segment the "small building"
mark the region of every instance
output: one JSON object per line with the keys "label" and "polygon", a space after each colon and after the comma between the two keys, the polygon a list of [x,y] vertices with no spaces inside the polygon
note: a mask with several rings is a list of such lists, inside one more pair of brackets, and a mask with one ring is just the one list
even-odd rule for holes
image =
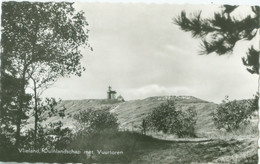
{"label": "small building", "polygon": [[112,90],[112,88],[110,85],[108,88],[107,95],[107,99],[113,99],[111,100],[116,99],[116,94],[117,92]]}
{"label": "small building", "polygon": [[124,102],[125,101],[123,97],[120,95],[117,97],[117,100]]}

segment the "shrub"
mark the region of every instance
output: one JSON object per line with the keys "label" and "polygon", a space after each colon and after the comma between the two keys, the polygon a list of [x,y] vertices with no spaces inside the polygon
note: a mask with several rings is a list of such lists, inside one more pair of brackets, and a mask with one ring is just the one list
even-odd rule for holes
{"label": "shrub", "polygon": [[259,99],[259,93],[258,92],[253,96],[254,98],[248,103],[250,103],[250,107],[252,111],[258,111],[259,107],[258,105]]}
{"label": "shrub", "polygon": [[157,107],[153,109],[151,113],[145,118],[149,128],[154,130],[161,131],[165,133],[175,134],[180,137],[189,136],[195,136],[195,126],[197,119],[197,115],[195,111],[191,109],[185,110],[187,111],[178,110],[176,109],[174,101],[167,101],[167,103],[164,103]]}
{"label": "shrub", "polygon": [[45,126],[38,125],[37,134],[38,141],[37,143],[37,147],[35,147],[34,138],[34,129],[29,129],[25,132],[25,136],[22,137],[23,141],[22,139],[21,147],[29,149],[32,148],[39,148],[58,149],[63,149],[67,147],[70,144],[73,134],[71,129],[63,127],[63,123],[61,121],[57,121],[57,122],[50,123]]}
{"label": "shrub", "polygon": [[109,129],[114,130],[118,130],[119,125],[118,122],[117,118],[112,114],[109,112],[108,108],[104,109],[100,109],[96,110],[93,108],[89,108],[89,109],[82,111],[78,114],[74,115],[74,119],[78,122],[77,126],[78,130],[79,131],[87,133],[91,133],[99,131],[101,131]]}
{"label": "shrub", "polygon": [[253,100],[246,100],[236,101],[238,100],[231,101],[227,98],[229,97],[227,95],[222,102],[217,108],[216,111],[212,113],[213,115],[213,119],[214,123],[218,129],[224,129],[229,132],[229,131],[236,130],[243,125],[247,124],[249,121],[251,117],[253,112],[257,110],[257,107],[255,99]]}
{"label": "shrub", "polygon": [[17,155],[18,154],[16,149],[15,147],[8,137],[5,136],[5,134],[0,133],[0,161],[7,161],[11,159],[15,159]]}

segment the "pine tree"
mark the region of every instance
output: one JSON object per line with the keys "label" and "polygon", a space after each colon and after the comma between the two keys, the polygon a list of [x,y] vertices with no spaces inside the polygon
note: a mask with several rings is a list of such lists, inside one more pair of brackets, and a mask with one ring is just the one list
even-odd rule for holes
{"label": "pine tree", "polygon": [[[247,40],[249,41],[256,37],[260,24],[260,11],[259,6],[251,6],[252,13],[242,19],[237,18],[231,15],[239,6],[234,6],[224,5],[222,11],[214,13],[214,18],[201,18],[201,11],[193,14],[188,18],[185,11],[182,11],[178,17],[174,19],[174,23],[178,25],[183,31],[190,32],[192,33],[192,37],[196,38],[200,38],[202,42],[201,44],[202,48],[200,54],[209,54],[214,52],[219,55],[224,55],[232,52],[237,42],[241,40]],[[243,63],[247,68],[248,71],[253,74],[259,74],[259,51],[252,46],[248,49],[247,56],[242,58]]]}

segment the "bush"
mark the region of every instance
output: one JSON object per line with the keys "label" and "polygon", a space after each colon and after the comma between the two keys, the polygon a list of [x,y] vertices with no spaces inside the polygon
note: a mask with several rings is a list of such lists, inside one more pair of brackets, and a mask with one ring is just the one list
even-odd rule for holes
{"label": "bush", "polygon": [[45,126],[38,125],[37,136],[38,141],[36,147],[35,147],[34,138],[34,129],[29,129],[26,131],[25,132],[25,136],[22,137],[21,147],[29,149],[32,148],[40,148],[57,149],[63,149],[67,147],[70,144],[73,134],[71,129],[63,127],[63,123],[61,121],[57,121],[57,122],[50,123]]}
{"label": "bush", "polygon": [[108,108],[104,109],[99,109],[95,110],[94,108],[89,108],[89,109],[82,111],[78,114],[74,115],[74,119],[78,122],[77,127],[79,132],[80,131],[86,133],[91,133],[106,130],[108,129],[115,130],[117,131],[119,126],[117,118],[112,114],[110,113]]}
{"label": "bush", "polygon": [[195,111],[191,109],[189,109],[185,111],[177,110],[175,106],[175,102],[173,101],[167,101],[166,105],[165,103],[164,103],[157,107],[152,110],[152,111],[145,119],[147,123],[148,128],[166,133],[175,134],[180,137],[189,136],[195,136],[195,126],[197,119],[197,115]]}
{"label": "bush", "polygon": [[57,122],[51,123],[45,126],[38,125],[37,136],[38,141],[37,143],[37,147],[35,147],[34,133],[34,129],[29,129],[25,131],[21,137],[21,142],[19,148],[15,147],[13,143],[11,142],[10,138],[6,137],[4,134],[0,133],[0,160],[3,161],[30,162],[45,162],[52,163],[57,162],[59,163],[72,162],[74,163],[79,161],[74,156],[70,154],[42,153],[23,153],[18,149],[31,150],[40,150],[44,149],[51,150],[62,150],[67,149],[71,142],[73,136],[71,130],[67,128],[63,128],[63,124],[59,121]]}
{"label": "bush", "polygon": [[254,111],[258,111],[259,107],[258,105],[259,99],[259,93],[258,92],[253,96],[254,98],[253,99],[249,101],[251,110]]}
{"label": "bush", "polygon": [[0,133],[0,161],[7,161],[11,159],[15,159],[17,155],[17,151],[15,147],[8,137],[5,136],[5,134]]}
{"label": "bush", "polygon": [[217,109],[213,114],[213,119],[214,123],[218,129],[224,129],[229,132],[233,130],[236,130],[243,125],[246,125],[249,121],[254,111],[256,111],[258,106],[256,102],[257,97],[256,96],[254,100],[246,100],[236,101],[238,100],[231,101],[227,98],[229,97],[227,95],[224,100],[222,102],[217,108]]}

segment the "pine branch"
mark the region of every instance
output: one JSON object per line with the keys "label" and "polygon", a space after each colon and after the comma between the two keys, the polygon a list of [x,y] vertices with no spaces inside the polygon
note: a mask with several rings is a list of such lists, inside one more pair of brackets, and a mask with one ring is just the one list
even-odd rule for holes
{"label": "pine branch", "polygon": [[248,72],[250,72],[252,74],[259,74],[259,55],[260,51],[258,51],[255,49],[254,48],[252,45],[251,48],[248,49],[247,56],[242,58],[243,65],[244,64],[247,68]]}
{"label": "pine branch", "polygon": [[202,41],[201,45],[202,49],[200,54],[209,54],[215,52],[219,55],[223,55],[227,53],[231,53],[234,47],[239,40],[251,40],[255,37],[257,33],[257,29],[259,28],[259,12],[259,7],[252,7],[253,12],[257,14],[254,17],[250,15],[243,19],[239,20],[234,17],[230,15],[238,6],[233,6],[223,5],[224,9],[219,13],[215,13],[213,18],[203,19],[201,17],[201,11],[194,13],[188,18],[185,11],[181,12],[180,16],[174,19],[174,23],[179,26],[182,30],[187,32],[191,32],[193,38],[200,38]]}
{"label": "pine branch", "polygon": [[229,13],[229,14],[235,10],[238,6],[224,5],[223,4],[224,12],[225,13]]}

